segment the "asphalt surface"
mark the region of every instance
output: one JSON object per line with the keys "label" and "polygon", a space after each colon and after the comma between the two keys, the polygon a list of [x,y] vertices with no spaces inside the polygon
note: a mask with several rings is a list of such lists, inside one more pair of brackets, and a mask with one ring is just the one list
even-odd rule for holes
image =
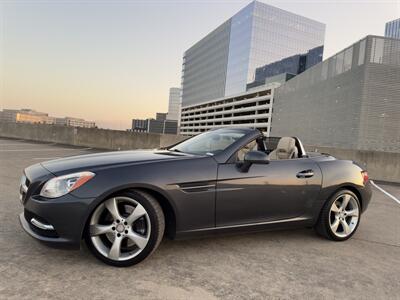
{"label": "asphalt surface", "polygon": [[[23,210],[18,198],[18,186],[22,170],[29,165],[54,158],[92,152],[93,150],[7,139],[0,139],[0,299],[90,298],[95,299],[283,299],[303,298],[332,299],[336,298],[351,299],[400,299],[400,205],[376,189],[368,210],[362,217],[358,232],[348,242],[336,243],[319,238],[311,229],[258,233],[181,241],[164,240],[157,251],[148,259],[136,266],[122,269],[108,266],[95,259],[88,251],[84,245],[80,251],[52,249],[32,239],[20,227],[17,216]],[[381,184],[378,185],[399,199],[400,195],[400,186]]]}

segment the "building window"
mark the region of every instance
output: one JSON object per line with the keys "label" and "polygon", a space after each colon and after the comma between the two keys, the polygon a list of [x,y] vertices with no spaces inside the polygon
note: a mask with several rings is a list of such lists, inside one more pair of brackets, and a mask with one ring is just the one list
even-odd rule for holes
{"label": "building window", "polygon": [[322,80],[326,80],[328,76],[328,62],[326,61],[322,63],[321,78]]}
{"label": "building window", "polygon": [[370,62],[382,64],[383,62],[384,43],[384,39],[378,38],[373,38],[372,41],[371,55]]}
{"label": "building window", "polygon": [[349,71],[350,70],[352,65],[353,47],[349,47],[351,48],[346,49],[344,55],[344,61],[343,68],[343,72]]}
{"label": "building window", "polygon": [[360,42],[359,47],[359,51],[358,64],[359,66],[363,64],[364,64],[365,58],[365,51],[366,45],[366,41],[364,38],[364,40]]}
{"label": "building window", "polygon": [[342,51],[342,52],[336,55],[336,68],[335,75],[338,75],[342,73],[343,71],[344,54],[344,51]]}

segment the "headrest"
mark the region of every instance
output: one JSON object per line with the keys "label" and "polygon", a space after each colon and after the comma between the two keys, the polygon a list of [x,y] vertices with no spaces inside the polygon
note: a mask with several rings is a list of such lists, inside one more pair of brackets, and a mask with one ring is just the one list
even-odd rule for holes
{"label": "headrest", "polygon": [[249,143],[245,146],[243,148],[247,150],[251,151],[255,149],[257,145],[257,142],[255,141],[253,141]]}
{"label": "headrest", "polygon": [[291,158],[292,153],[296,150],[295,143],[295,139],[291,137],[283,137],[279,140],[276,151],[277,152],[276,154],[279,159],[286,159]]}

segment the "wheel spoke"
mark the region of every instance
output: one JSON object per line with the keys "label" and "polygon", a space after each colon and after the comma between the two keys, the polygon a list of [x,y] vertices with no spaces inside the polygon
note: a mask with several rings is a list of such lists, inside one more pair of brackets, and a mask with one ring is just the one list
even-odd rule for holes
{"label": "wheel spoke", "polygon": [[146,214],[146,211],[143,206],[138,203],[134,210],[133,211],[127,218],[126,220],[129,225],[131,225],[138,219]]}
{"label": "wheel spoke", "polygon": [[339,212],[339,208],[336,203],[336,201],[332,204],[331,211],[337,213]]}
{"label": "wheel spoke", "polygon": [[343,195],[343,198],[342,203],[340,207],[342,210],[346,210],[345,209],[347,206],[350,200],[351,196],[347,194]]}
{"label": "wheel spoke", "polygon": [[341,225],[342,225],[344,234],[348,235],[349,234],[351,233],[351,230],[348,224],[345,220],[341,220],[343,221],[340,221]]}
{"label": "wheel spoke", "polygon": [[108,257],[111,259],[115,260],[119,259],[120,255],[120,251],[122,239],[121,237],[115,237],[115,239],[109,252]]}
{"label": "wheel spoke", "polygon": [[112,232],[112,225],[105,225],[93,224],[95,225],[90,225],[90,234],[91,236],[95,236],[104,234]]}
{"label": "wheel spoke", "polygon": [[121,218],[118,208],[116,198],[111,198],[105,202],[105,205],[108,210],[111,214],[115,220]]}
{"label": "wheel spoke", "polygon": [[354,210],[345,211],[347,216],[358,217],[359,213],[358,209],[352,209]]}
{"label": "wheel spoke", "polygon": [[[95,248],[102,256],[115,261],[121,261],[128,260],[140,254],[146,247],[149,242],[151,231],[151,224],[149,216],[145,208],[134,199],[126,196],[115,196],[117,197],[107,199],[95,209],[90,219],[89,232],[90,240]],[[142,220],[142,218],[144,222],[137,223]],[[144,236],[143,232],[147,233]]]}
{"label": "wheel spoke", "polygon": [[143,249],[147,244],[148,240],[149,239],[138,234],[131,230],[130,230],[128,234],[125,236],[127,237],[133,241],[140,249]]}
{"label": "wheel spoke", "polygon": [[335,220],[331,226],[332,231],[336,233],[339,225],[340,223],[339,219],[335,219]]}

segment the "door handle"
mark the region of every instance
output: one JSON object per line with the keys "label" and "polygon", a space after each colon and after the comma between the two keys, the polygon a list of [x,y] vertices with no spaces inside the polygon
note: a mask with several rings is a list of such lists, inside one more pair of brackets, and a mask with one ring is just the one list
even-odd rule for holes
{"label": "door handle", "polygon": [[314,173],[314,171],[312,170],[306,170],[302,171],[296,174],[296,177],[299,178],[308,178],[313,177]]}

